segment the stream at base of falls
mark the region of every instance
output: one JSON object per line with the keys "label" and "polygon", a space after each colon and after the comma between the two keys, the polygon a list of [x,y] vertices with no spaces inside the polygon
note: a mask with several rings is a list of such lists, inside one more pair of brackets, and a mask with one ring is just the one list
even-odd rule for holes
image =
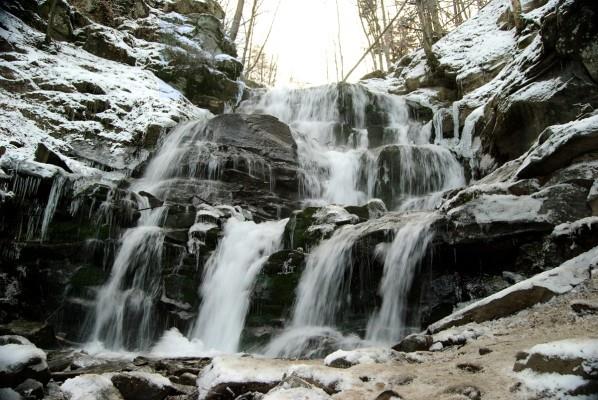
{"label": "stream at base of falls", "polygon": [[[272,115],[290,126],[301,172],[299,181],[302,207],[361,206],[376,198],[383,199],[393,218],[367,220],[338,227],[310,249],[284,249],[283,240],[289,219],[255,222],[249,211],[236,206],[213,205],[198,207],[194,228],[189,231],[188,253],[200,248],[191,238],[192,232],[201,231],[202,235],[216,227],[212,214],[224,221],[218,243],[205,262],[197,289],[201,302],[196,310],[188,310],[195,318],[186,333],[157,332],[157,304],[163,295],[160,277],[163,269],[162,256],[166,233],[164,222],[177,199],[172,197],[171,182],[198,179],[217,183],[225,161],[219,159],[214,150],[217,146],[205,129],[207,121],[185,122],[169,133],[149,162],[142,177],[132,183],[132,190],[140,194],[134,200],[142,213],[138,224],[123,233],[106,283],[99,289],[93,310],[88,316],[84,332],[89,343],[107,350],[146,352],[153,348],[158,353],[173,347],[233,353],[245,350],[241,344],[256,282],[268,257],[282,250],[306,252],[304,265],[295,292],[287,293],[294,298],[292,309],[266,342],[250,348],[254,351],[277,357],[316,357],[339,348],[347,349],[368,345],[390,345],[417,328],[408,326],[408,297],[416,274],[434,236],[435,207],[439,204],[443,192],[465,184],[463,169],[452,152],[438,144],[430,144],[430,128],[410,118],[404,99],[399,96],[372,92],[359,85],[338,84],[313,88],[289,90],[276,89],[254,96],[240,105],[238,113]],[[389,232],[387,240],[376,244],[376,258],[381,266],[375,304],[356,332],[347,328],[343,321],[352,303],[351,283],[359,279],[354,248],[365,235],[382,228]],[[272,168],[247,161],[250,175],[272,181]],[[158,206],[150,204],[151,196],[162,200]],[[207,198],[207,193],[195,193],[199,200]]]}

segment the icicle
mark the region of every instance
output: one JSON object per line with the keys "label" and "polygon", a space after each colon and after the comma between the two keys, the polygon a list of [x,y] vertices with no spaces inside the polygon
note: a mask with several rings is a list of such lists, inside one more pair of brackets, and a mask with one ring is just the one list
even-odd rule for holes
{"label": "icicle", "polygon": [[48,199],[48,201],[43,213],[41,231],[40,237],[43,242],[47,237],[47,232],[56,210],[58,204],[62,195],[63,190],[68,178],[60,174],[56,174],[54,178],[53,183]]}

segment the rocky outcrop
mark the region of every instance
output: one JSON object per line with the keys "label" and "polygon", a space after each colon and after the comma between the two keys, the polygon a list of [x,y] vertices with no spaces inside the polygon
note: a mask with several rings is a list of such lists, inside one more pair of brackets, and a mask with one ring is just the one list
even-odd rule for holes
{"label": "rocky outcrop", "polygon": [[557,295],[568,292],[581,283],[590,278],[590,270],[596,267],[598,252],[598,247],[566,262],[558,268],[548,271],[514,285],[480,301],[476,302],[433,324],[428,327],[428,332],[435,333],[450,327],[466,324],[470,322],[481,322],[499,318],[513,314],[540,302],[544,302]]}
{"label": "rocky outcrop", "polygon": [[[577,121],[573,121],[563,125],[552,126],[546,129],[540,136],[536,145],[532,147],[526,155],[522,164],[516,174],[521,178],[526,178],[540,176],[548,176],[552,174],[557,170],[561,169],[570,165],[573,160],[585,154],[589,154],[598,151],[598,115],[594,115]],[[581,178],[582,174],[577,174]]]}
{"label": "rocky outcrop", "polygon": [[[168,200],[180,204],[189,204],[196,193],[207,193],[206,200],[213,204],[226,204],[242,207],[253,214],[256,220],[272,220],[288,216],[293,209],[299,208],[299,171],[295,143],[288,126],[271,116],[255,115],[227,114],[212,119],[203,126],[198,139],[200,145],[190,149],[185,159],[188,167],[182,168],[175,181],[168,182],[169,190]],[[185,179],[190,174],[199,180],[191,181]],[[189,228],[192,222],[175,228]],[[174,227],[167,221],[166,225]]]}

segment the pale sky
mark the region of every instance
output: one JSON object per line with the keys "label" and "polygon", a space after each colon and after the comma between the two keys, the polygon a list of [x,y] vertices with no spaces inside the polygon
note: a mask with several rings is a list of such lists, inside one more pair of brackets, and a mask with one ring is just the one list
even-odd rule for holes
{"label": "pale sky", "polygon": [[[338,36],[337,25],[336,4],[335,0],[264,0],[263,12],[257,20],[255,43],[262,43],[267,34],[276,6],[280,2],[278,12],[265,51],[270,55],[278,56],[278,85],[317,84],[336,81],[334,54]],[[340,22],[341,42],[343,53],[345,74],[355,64],[368,46],[359,19],[355,0],[337,0],[341,17]],[[371,60],[366,58],[359,67],[351,76],[350,81],[356,80],[371,70]],[[229,9],[226,16],[232,16],[237,0],[229,0]],[[248,15],[250,4],[246,4],[246,15]]]}

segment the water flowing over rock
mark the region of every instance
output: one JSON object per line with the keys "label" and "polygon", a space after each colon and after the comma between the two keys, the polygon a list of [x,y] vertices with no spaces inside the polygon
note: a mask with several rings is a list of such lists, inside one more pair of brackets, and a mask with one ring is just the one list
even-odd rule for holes
{"label": "water flowing over rock", "polygon": [[[429,170],[425,165],[430,162],[424,157],[392,157],[392,148],[380,147],[392,144],[417,145],[413,151],[430,154],[429,159],[449,165],[445,175],[425,182],[437,190],[451,188],[463,184],[461,168],[452,155],[443,149],[431,147],[418,147],[429,143],[429,136],[419,123],[409,118],[407,106],[402,98],[369,90],[360,85],[341,84],[305,89],[286,90],[276,89],[243,103],[239,109],[244,112],[256,112],[274,115],[291,126],[296,141],[300,164],[303,168],[302,187],[304,198],[313,204],[337,203],[349,205],[361,204],[374,197],[379,197],[385,192],[382,198],[387,202],[399,202],[398,195],[418,195],[431,191],[426,188],[402,191],[417,181],[416,173]],[[410,176],[399,169],[413,171],[411,177],[401,187],[392,191],[381,186],[395,183],[390,176]],[[409,147],[405,146],[401,154],[409,154]],[[390,159],[393,165],[387,165]]]}
{"label": "water flowing over rock", "polygon": [[[595,396],[595,355],[583,348],[596,345],[591,339],[553,342],[595,329],[598,185],[596,51],[596,3],[589,0],[523,1],[521,15],[514,15],[508,0],[494,0],[431,47],[436,63],[421,48],[399,60],[389,73],[376,73],[357,83],[339,83],[307,88],[248,89],[242,82],[244,69],[223,29],[224,12],[215,0],[58,0],[50,45],[43,39],[52,1],[7,0],[0,4],[0,333],[12,335],[0,337],[0,382],[17,390],[0,389],[0,396],[21,394],[49,398],[272,399],[292,397],[327,398],[463,398],[510,397],[557,398],[561,395]],[[556,384],[544,388],[541,374],[550,374]],[[503,356],[522,350],[510,375],[512,361]]]}
{"label": "water flowing over rock", "polygon": [[267,258],[279,248],[286,220],[256,224],[251,221],[240,221],[235,218],[230,218],[224,228],[224,236],[218,247],[207,262],[201,289],[202,304],[191,336],[200,339],[208,348],[233,353],[237,351],[245,322],[251,294],[256,277]]}

